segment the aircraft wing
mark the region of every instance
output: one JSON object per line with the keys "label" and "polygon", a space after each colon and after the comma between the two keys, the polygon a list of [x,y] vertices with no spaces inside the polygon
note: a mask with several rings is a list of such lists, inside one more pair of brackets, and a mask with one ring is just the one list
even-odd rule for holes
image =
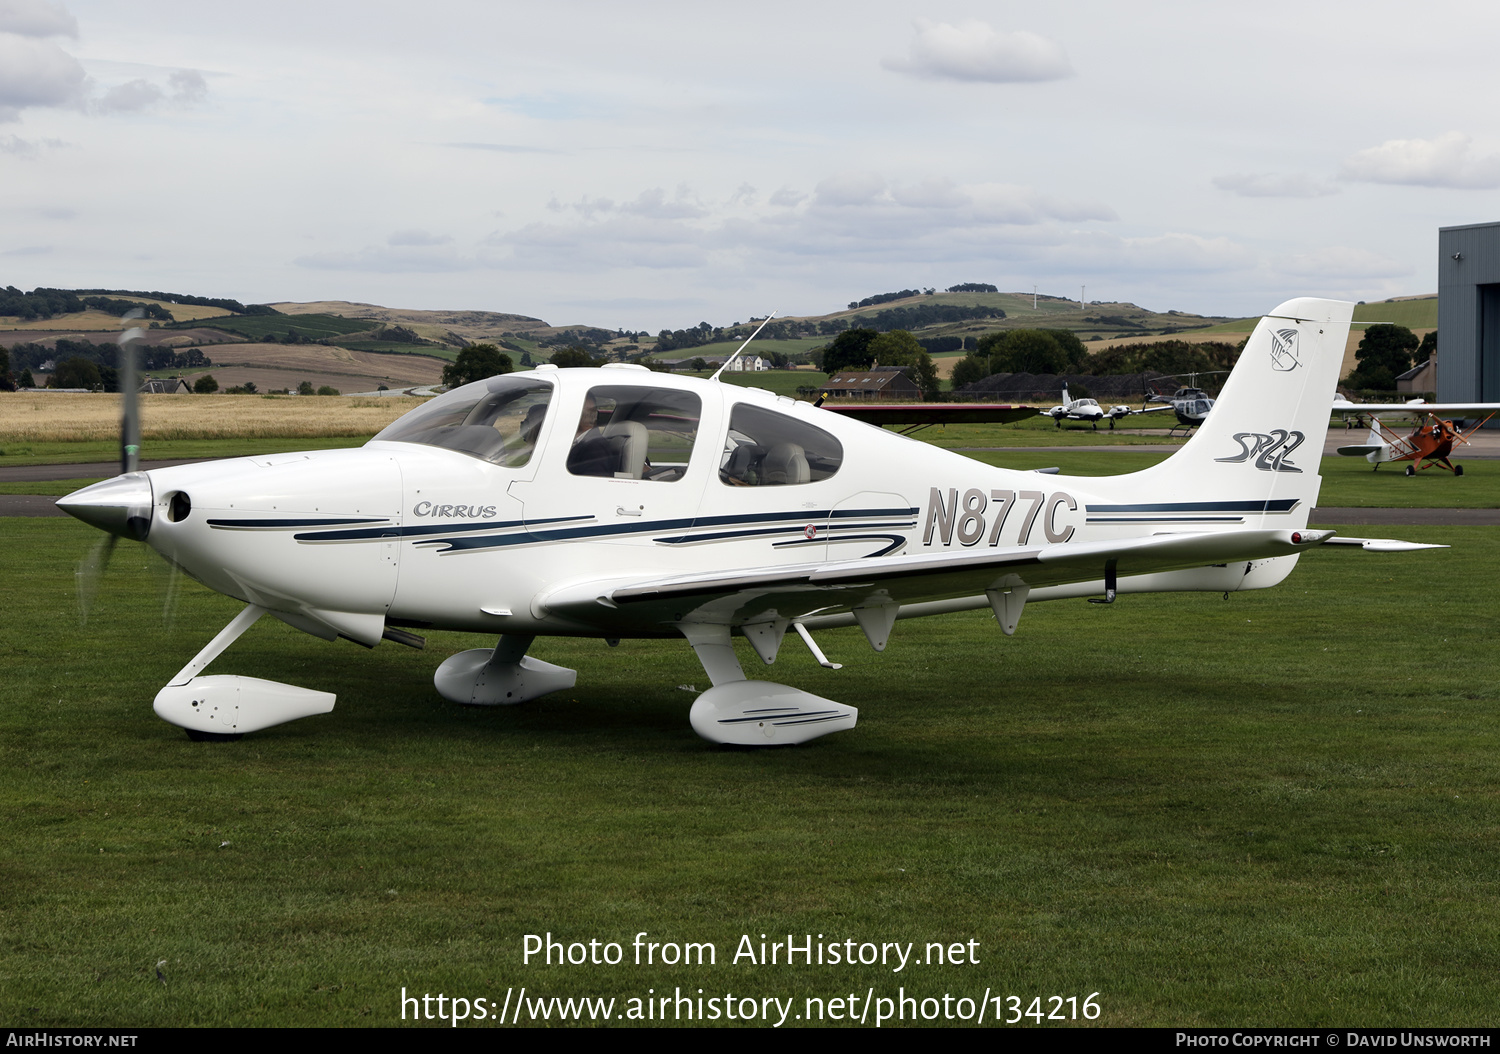
{"label": "aircraft wing", "polygon": [[1009,423],[1035,416],[1043,411],[1036,407],[1006,404],[922,403],[846,404],[824,402],[822,409],[879,426],[894,424],[914,424]]}
{"label": "aircraft wing", "polygon": [[1429,403],[1421,401],[1385,404],[1369,403],[1355,403],[1339,398],[1332,403],[1332,411],[1342,413],[1390,413],[1455,415],[1492,414],[1500,411],[1500,403]]}
{"label": "aircraft wing", "polygon": [[958,551],[704,573],[646,579],[576,582],[540,598],[544,609],[602,629],[647,623],[696,622],[737,626],[769,619],[800,619],[846,612],[861,606],[918,603],[984,595],[988,591],[1103,581],[1111,570],[1118,577],[1293,555],[1330,539],[1333,531],[1249,530],[1169,534],[1121,540]]}

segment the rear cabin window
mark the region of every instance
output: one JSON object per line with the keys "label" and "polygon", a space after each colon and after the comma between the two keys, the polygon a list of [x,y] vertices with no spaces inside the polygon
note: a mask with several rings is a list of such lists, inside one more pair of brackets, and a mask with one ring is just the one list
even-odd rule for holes
{"label": "rear cabin window", "polygon": [[673,389],[615,385],[590,388],[572,442],[566,466],[572,475],[671,482],[684,477],[699,427],[702,403],[696,394]]}
{"label": "rear cabin window", "polygon": [[378,440],[422,444],[453,450],[505,467],[522,467],[531,459],[553,390],[550,383],[532,378],[516,379],[498,376],[457,388],[404,415],[374,437]]}
{"label": "rear cabin window", "polygon": [[817,482],[831,477],[838,471],[842,460],[842,446],[835,437],[819,428],[783,414],[746,404],[738,404],[733,409],[719,470],[720,481],[729,486],[778,486]]}

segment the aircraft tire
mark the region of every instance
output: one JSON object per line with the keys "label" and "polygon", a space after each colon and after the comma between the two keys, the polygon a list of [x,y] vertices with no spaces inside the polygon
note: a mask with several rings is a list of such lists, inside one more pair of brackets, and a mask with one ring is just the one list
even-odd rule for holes
{"label": "aircraft tire", "polygon": [[1411,465],[1407,465],[1404,473],[1408,476],[1415,476],[1415,467]]}
{"label": "aircraft tire", "polygon": [[1463,466],[1460,464],[1456,464],[1454,467],[1454,476],[1463,476]]}
{"label": "aircraft tire", "polygon": [[243,734],[208,732],[186,728],[186,733],[189,739],[194,742],[233,742],[241,739]]}

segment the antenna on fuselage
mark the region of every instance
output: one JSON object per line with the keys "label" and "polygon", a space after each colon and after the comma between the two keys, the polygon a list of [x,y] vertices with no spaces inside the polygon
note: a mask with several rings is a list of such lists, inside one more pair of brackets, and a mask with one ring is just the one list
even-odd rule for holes
{"label": "antenna on fuselage", "polygon": [[775,317],[776,313],[772,312],[764,319],[760,325],[719,368],[711,377],[710,380],[718,380],[719,376],[735,360],[748,344],[752,342],[762,329]]}

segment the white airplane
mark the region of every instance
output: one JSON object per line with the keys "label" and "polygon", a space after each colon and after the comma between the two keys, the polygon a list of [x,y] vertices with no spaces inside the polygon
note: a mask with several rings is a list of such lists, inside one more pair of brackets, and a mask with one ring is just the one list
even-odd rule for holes
{"label": "white airplane", "polygon": [[1112,430],[1117,420],[1136,414],[1155,412],[1170,408],[1164,407],[1137,410],[1125,405],[1113,405],[1106,412],[1095,399],[1087,397],[1072,399],[1065,384],[1062,390],[1062,404],[1054,406],[1043,412],[1053,418],[1059,428],[1064,420],[1073,420],[1089,422],[1097,429],[1097,424],[1101,419],[1108,418]]}
{"label": "white airplane", "polygon": [[[769,392],[611,363],[600,369],[539,368],[461,386],[404,415],[361,448],[270,455],[128,473],[61,498],[60,508],[115,535],[144,541],[199,582],[244,602],[246,607],[157,694],[154,711],[195,738],[234,736],[332,709],[335,695],[248,676],[203,674],[204,668],[265,613],[323,639],[420,644],[419,629],[493,633],[497,646],[454,654],[434,673],[437,692],[458,704],[514,704],[575,685],[575,672],[526,655],[537,637],[686,638],[712,682],[690,709],[693,728],[714,743],[791,744],[855,725],[856,709],[783,684],[747,679],[731,640],[742,635],[769,666],[790,628],[831,669],[811,633],[825,627],[859,625],[875,652],[884,650],[899,619],[989,606],[1009,636],[1028,601],[1086,597],[1107,604],[1124,592],[1259,590],[1281,582],[1304,550],[1330,543],[1388,550],[1426,547],[1306,529],[1319,489],[1318,462],[1351,313],[1348,303],[1300,298],[1283,304],[1258,326],[1207,424],[1173,456],[1150,469],[1116,477],[1067,477],[993,467]],[[1271,328],[1298,350],[1291,362],[1272,354]]]}

